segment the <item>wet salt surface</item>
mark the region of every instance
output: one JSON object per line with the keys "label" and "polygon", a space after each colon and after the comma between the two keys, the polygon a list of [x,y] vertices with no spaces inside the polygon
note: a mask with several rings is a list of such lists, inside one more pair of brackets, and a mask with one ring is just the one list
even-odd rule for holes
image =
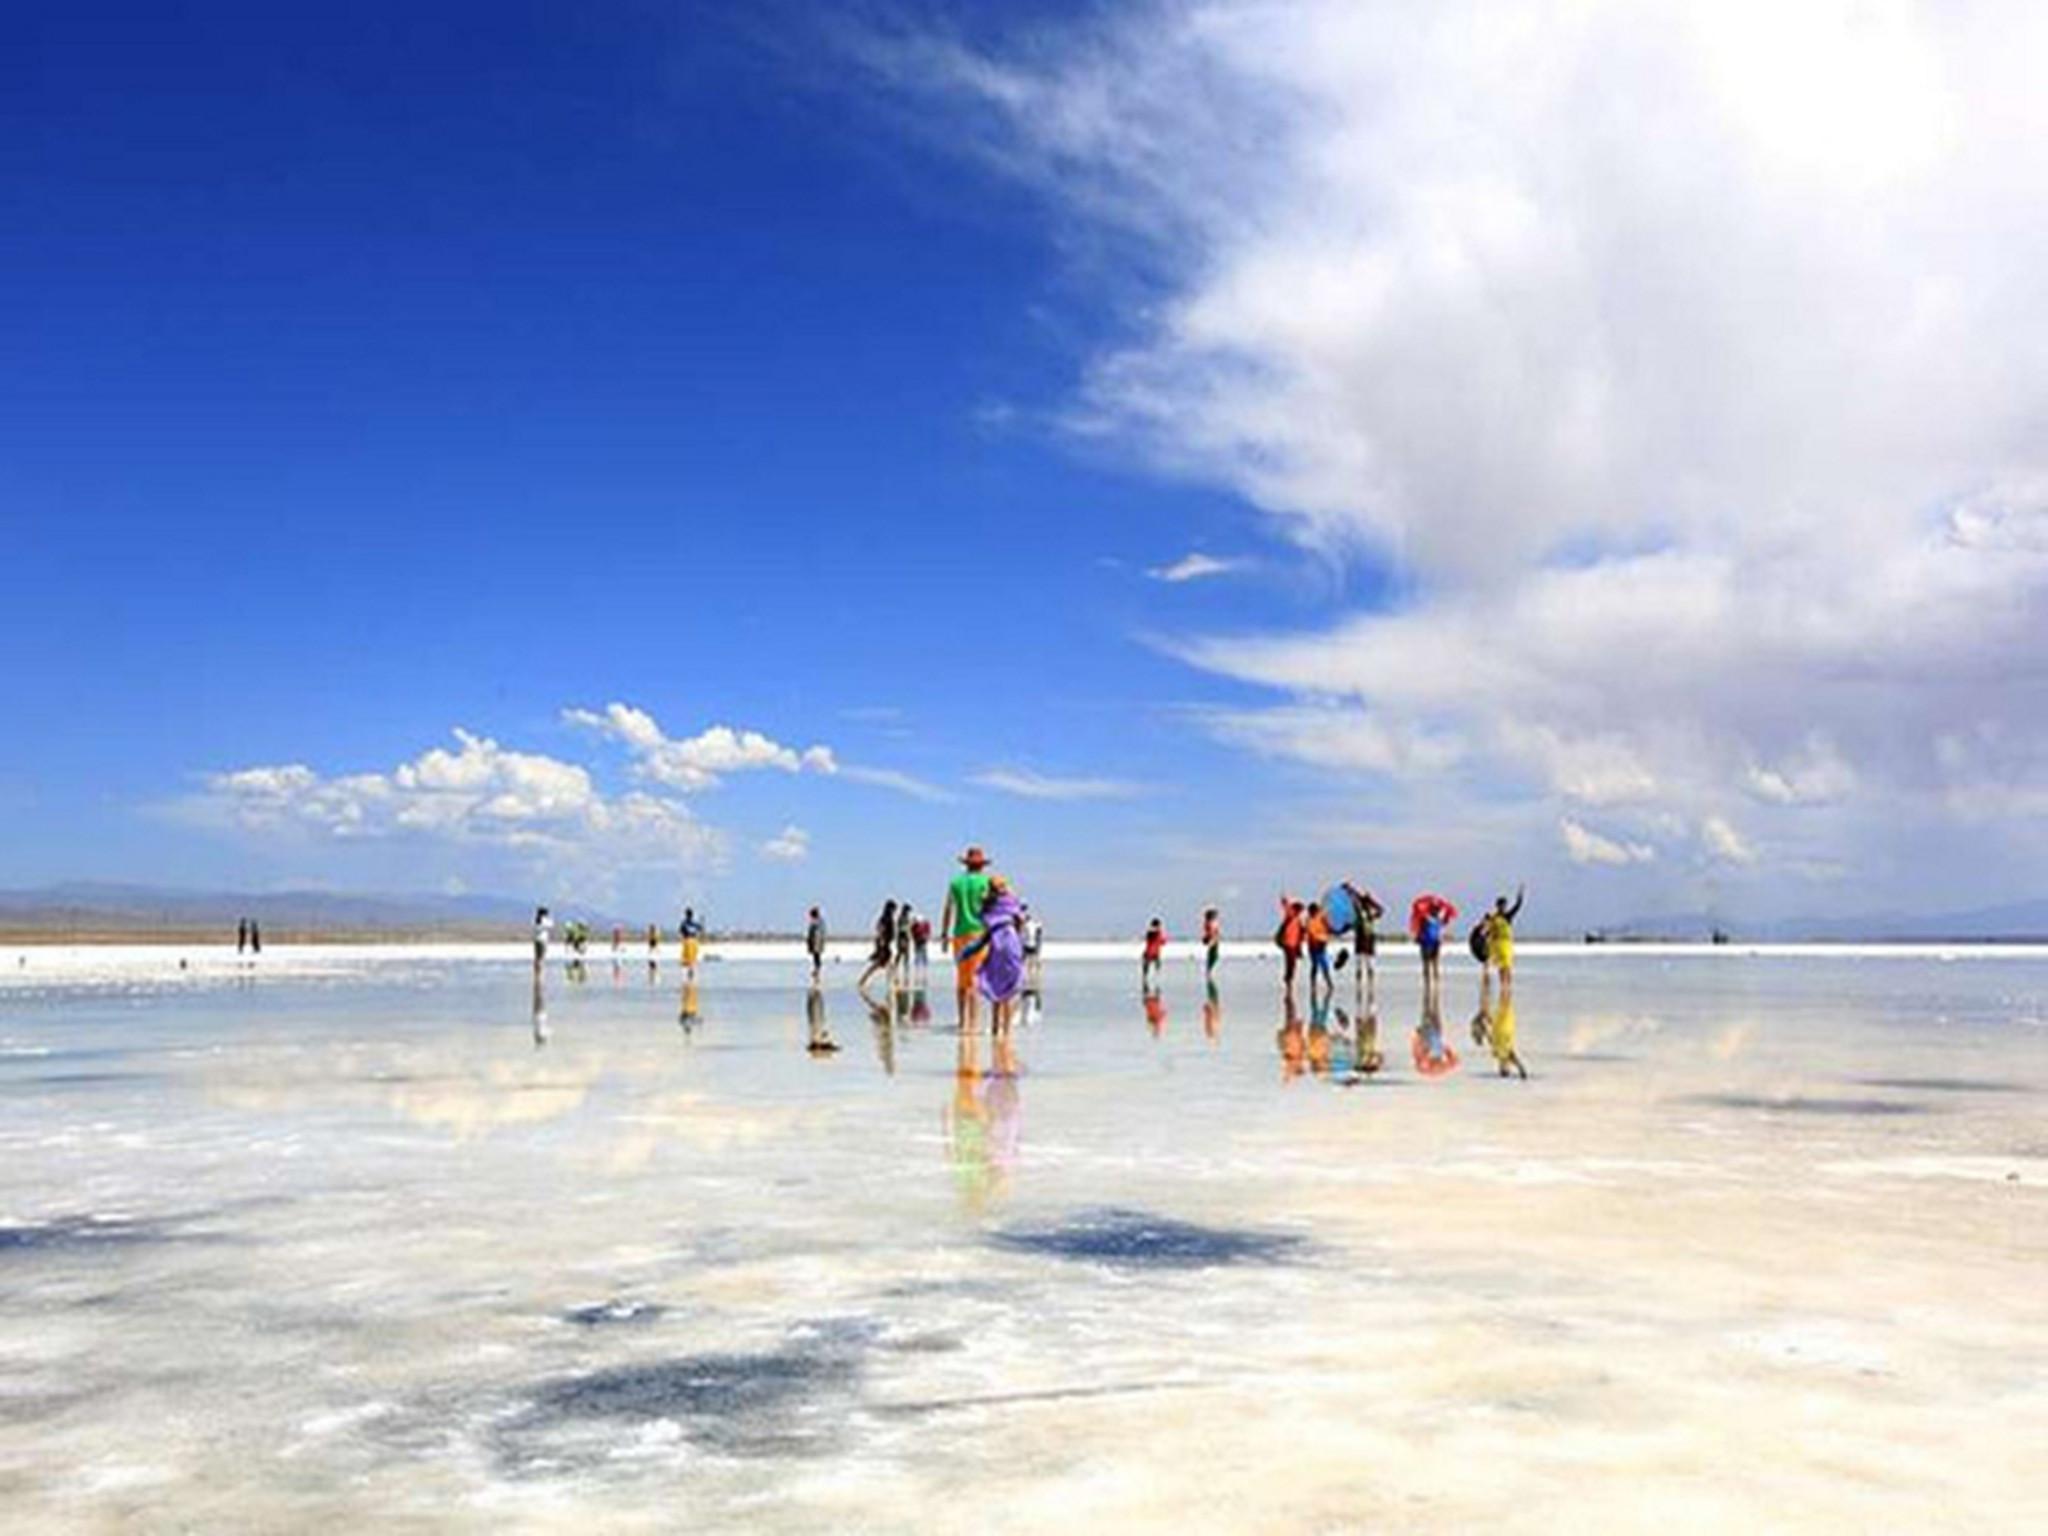
{"label": "wet salt surface", "polygon": [[1127,964],[1063,963],[1013,1050],[863,1007],[835,967],[823,1024],[842,1049],[817,1057],[796,968],[714,964],[693,997],[640,963],[548,978],[539,1014],[523,967],[456,958],[148,992],[21,992],[0,1001],[0,1486],[9,1530],[381,1528],[403,1530],[1035,1530],[1075,1522],[1154,1530],[2037,1529],[2048,1523],[2048,1128],[2048,963],[1567,956],[1524,959],[1517,991],[1528,1084],[1499,1080],[1469,1033],[1473,975],[1452,973],[1443,1028],[1463,1064],[1441,1079],[1411,1069],[1415,978],[1388,966],[1376,1018],[1384,1071],[1354,1078],[1355,1001],[1287,1023],[1270,965],[1234,964],[1214,1010],[1184,970],[1148,1014]]}

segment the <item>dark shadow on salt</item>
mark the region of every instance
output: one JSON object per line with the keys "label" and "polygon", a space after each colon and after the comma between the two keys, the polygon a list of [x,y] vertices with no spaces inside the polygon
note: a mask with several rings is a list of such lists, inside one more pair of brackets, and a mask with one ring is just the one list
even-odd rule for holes
{"label": "dark shadow on salt", "polygon": [[615,1300],[568,1309],[560,1315],[563,1321],[586,1328],[645,1325],[655,1322],[665,1314],[666,1309],[658,1304],[642,1302],[623,1302]]}
{"label": "dark shadow on salt", "polygon": [[0,1226],[0,1255],[79,1251],[129,1247],[172,1241],[177,1236],[166,1223],[159,1220],[85,1216],[57,1218],[47,1222],[18,1226]]}
{"label": "dark shadow on salt", "polygon": [[1925,1077],[1921,1078],[1884,1078],[1859,1080],[1859,1086],[1900,1091],[1975,1094],[2017,1094],[2032,1091],[2024,1085],[1995,1080],[1960,1078]]}
{"label": "dark shadow on salt", "polygon": [[1113,1208],[1079,1213],[1056,1226],[1007,1230],[990,1235],[989,1241],[995,1246],[1017,1252],[1113,1266],[1170,1270],[1211,1268],[1241,1264],[1277,1264],[1293,1259],[1307,1246],[1300,1237],[1254,1230],[1207,1227],[1131,1210]]}
{"label": "dark shadow on salt", "polygon": [[1881,1118],[1908,1117],[1929,1113],[1928,1105],[1876,1099],[1814,1099],[1798,1097],[1782,1099],[1736,1094],[1704,1094],[1690,1096],[1682,1102],[1694,1105],[1769,1113],[1826,1117],[1862,1117]]}
{"label": "dark shadow on salt", "polygon": [[861,1376],[859,1357],[843,1351],[786,1348],[757,1354],[706,1354],[609,1369],[545,1383],[534,1392],[531,1407],[499,1430],[500,1451],[510,1463],[531,1470],[588,1463],[608,1457],[616,1435],[666,1424],[702,1450],[743,1457],[819,1455],[833,1448],[854,1405]]}

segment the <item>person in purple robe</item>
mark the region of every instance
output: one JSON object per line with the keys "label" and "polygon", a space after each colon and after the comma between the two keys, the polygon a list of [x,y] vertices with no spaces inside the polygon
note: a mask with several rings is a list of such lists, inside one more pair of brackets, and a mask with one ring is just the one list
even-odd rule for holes
{"label": "person in purple robe", "polygon": [[987,950],[977,975],[977,990],[991,1003],[992,1029],[998,1032],[1006,1031],[1012,1022],[1016,1001],[1025,989],[1026,969],[1023,936],[1023,908],[1006,880],[1000,875],[994,877],[981,914],[987,929],[982,941]]}

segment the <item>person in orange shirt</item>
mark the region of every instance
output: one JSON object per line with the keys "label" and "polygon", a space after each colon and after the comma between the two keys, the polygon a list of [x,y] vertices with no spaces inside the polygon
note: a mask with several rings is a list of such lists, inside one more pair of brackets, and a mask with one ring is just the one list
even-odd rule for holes
{"label": "person in orange shirt", "polygon": [[1320,903],[1310,903],[1303,924],[1303,933],[1311,964],[1310,989],[1312,1004],[1316,995],[1318,980],[1322,983],[1325,995],[1334,987],[1334,978],[1329,953],[1331,930]]}
{"label": "person in orange shirt", "polygon": [[1291,996],[1294,985],[1304,939],[1305,917],[1303,903],[1283,894],[1279,900],[1281,919],[1274,937],[1283,957],[1283,986]]}

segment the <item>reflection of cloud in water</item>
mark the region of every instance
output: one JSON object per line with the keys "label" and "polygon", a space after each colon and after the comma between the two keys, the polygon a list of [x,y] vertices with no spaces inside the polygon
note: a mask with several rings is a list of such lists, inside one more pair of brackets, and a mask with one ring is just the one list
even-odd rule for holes
{"label": "reflection of cloud in water", "polygon": [[1745,1021],[1727,1026],[1710,1045],[1709,1052],[1715,1060],[1724,1062],[1732,1060],[1746,1051],[1756,1032],[1756,1027],[1753,1022]]}
{"label": "reflection of cloud in water", "polygon": [[616,1172],[629,1172],[645,1167],[664,1146],[678,1146],[706,1154],[724,1154],[783,1135],[806,1122],[808,1113],[796,1107],[760,1108],[722,1102],[698,1093],[681,1093],[654,1100],[645,1107],[620,1115],[619,1122],[627,1130],[607,1158],[607,1165]]}
{"label": "reflection of cloud in water", "polygon": [[1913,1116],[1929,1113],[1929,1106],[1917,1103],[1872,1099],[1825,1099],[1791,1095],[1782,1098],[1731,1093],[1708,1093],[1688,1096],[1683,1102],[1693,1105],[1776,1114],[1786,1114],[1825,1117],[1864,1117],[1881,1118]]}
{"label": "reflection of cloud in water", "polygon": [[1640,1039],[1657,1033],[1662,1027],[1660,1020],[1654,1017],[1632,1014],[1582,1014],[1574,1017],[1567,1035],[1567,1054],[1571,1056],[1583,1055],[1605,1045]]}

